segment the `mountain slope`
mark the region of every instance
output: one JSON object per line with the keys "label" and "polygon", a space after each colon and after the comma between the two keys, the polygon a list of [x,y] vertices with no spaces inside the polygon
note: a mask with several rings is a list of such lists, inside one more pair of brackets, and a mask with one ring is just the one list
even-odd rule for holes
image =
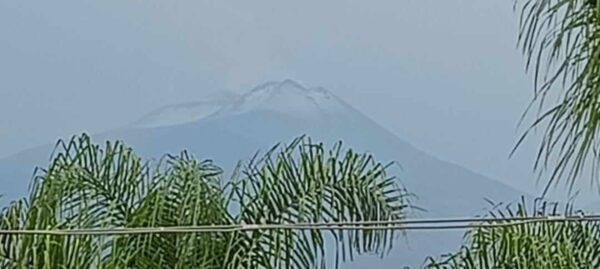
{"label": "mountain slope", "polygon": [[149,113],[134,123],[133,123],[132,127],[139,128],[151,128],[168,126],[182,124],[196,121],[212,114],[221,108],[234,102],[238,97],[235,93],[225,92],[218,95],[214,94],[205,98],[205,100],[174,105],[168,105],[155,110]]}
{"label": "mountain slope", "polygon": [[[160,127],[136,126],[94,136],[98,141],[105,139],[122,139],[135,148],[142,156],[157,158],[166,153],[175,153],[185,149],[201,158],[211,158],[224,167],[232,169],[238,160],[247,160],[260,149],[264,150],[279,142],[286,142],[305,133],[315,140],[331,144],[340,140],[348,147],[361,151],[371,152],[381,161],[396,161],[402,166],[392,171],[409,190],[417,195],[416,205],[427,210],[418,214],[423,217],[454,217],[471,216],[484,213],[487,205],[485,199],[504,202],[518,199],[521,193],[498,182],[453,164],[440,160],[421,151],[402,140],[323,88],[306,88],[294,81],[287,80],[282,82],[270,82],[257,87],[234,102],[224,105],[209,115],[198,116],[199,120],[178,124],[162,123]],[[373,257],[362,257],[347,268],[363,268],[375,266],[379,268],[398,268],[400,264],[420,265],[427,255],[434,255],[453,250],[458,244],[463,232],[450,232],[420,233],[408,234],[408,244],[401,238],[390,257],[383,260]],[[33,164],[42,164],[52,149],[50,145],[25,152],[0,161],[0,183],[4,186],[10,186],[9,199],[24,192],[23,182],[14,179],[29,178]]]}

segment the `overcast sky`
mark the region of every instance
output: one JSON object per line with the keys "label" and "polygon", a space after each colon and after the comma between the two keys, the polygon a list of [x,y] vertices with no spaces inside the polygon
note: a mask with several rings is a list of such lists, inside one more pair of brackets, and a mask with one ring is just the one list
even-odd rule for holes
{"label": "overcast sky", "polygon": [[517,17],[512,8],[513,0],[387,0],[381,1],[347,0],[330,1],[316,0],[291,1],[273,0],[208,1],[198,0],[160,1],[74,0],[70,1],[0,1],[0,156],[6,156],[30,147],[84,131],[95,133],[121,126],[162,105],[198,100],[212,93],[222,91],[242,92],[267,80],[296,79],[310,86],[324,86],[410,143],[440,158],[453,162],[525,190],[534,191],[534,183],[531,167],[535,144],[530,141],[514,159],[508,161],[508,154],[518,137],[517,123],[532,95],[530,79],[524,72],[523,59],[516,47]]}

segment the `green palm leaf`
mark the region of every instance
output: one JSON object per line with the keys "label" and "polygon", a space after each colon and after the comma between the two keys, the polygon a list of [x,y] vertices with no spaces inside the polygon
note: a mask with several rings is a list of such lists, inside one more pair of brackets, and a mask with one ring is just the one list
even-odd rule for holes
{"label": "green palm leaf", "polygon": [[[387,166],[374,161],[372,156],[349,151],[343,152],[340,143],[327,153],[322,144],[311,144],[309,140],[299,139],[279,151],[270,152],[256,163],[252,162],[244,171],[240,184],[235,185],[237,195],[236,199],[241,205],[238,221],[242,223],[278,223],[337,222],[375,220],[397,220],[405,217],[409,208],[408,194],[396,185],[396,181],[385,173]],[[236,241],[234,247],[235,251],[230,257],[237,267],[248,261],[255,265],[274,264],[282,268],[306,268],[317,267],[325,263],[328,252],[325,248],[326,234],[314,231],[262,231],[247,235],[240,235],[240,240]],[[393,231],[356,231],[328,232],[333,245],[336,260],[352,259],[354,254],[366,252],[384,254],[392,245],[394,235]]]}
{"label": "green palm leaf", "polygon": [[[600,126],[600,5],[596,0],[522,0],[520,7],[520,22],[519,43],[523,52],[527,57],[527,68],[533,71],[535,84],[535,97],[530,107],[537,104],[540,112],[537,119],[517,144],[517,147],[530,132],[537,127],[545,128],[544,134],[535,165],[540,172],[551,171],[548,186],[562,179],[567,179],[571,187],[577,177],[586,169],[591,168],[593,179],[597,179],[597,166],[600,162],[596,148],[599,141],[596,136]],[[548,106],[547,98],[558,98],[558,103]]]}
{"label": "green palm leaf", "polygon": [[[467,240],[465,244],[458,252],[446,256],[439,260],[431,259],[425,268],[466,269],[488,269],[530,268],[549,269],[560,268],[577,269],[598,268],[600,264],[600,223],[595,221],[587,222],[532,222],[509,226],[475,228],[467,233]],[[575,213],[569,205],[561,212],[556,204],[542,203],[535,203],[532,209],[529,213],[525,201],[520,204],[490,213],[492,217],[502,218],[510,217],[553,216],[561,215],[570,216]]]}
{"label": "green palm leaf", "polygon": [[[166,156],[156,164],[144,161],[121,142],[107,143],[102,147],[92,143],[88,136],[83,135],[58,144],[56,156],[49,167],[40,171],[32,184],[30,196],[5,208],[0,216],[0,229],[55,229],[187,226],[235,224],[277,224],[315,222],[375,220],[394,220],[404,218],[410,207],[408,193],[397,185],[394,179],[386,175],[386,166],[375,161],[372,156],[343,150],[340,143],[329,151],[305,138],[296,139],[289,147],[277,147],[243,167],[232,181],[224,182],[221,168],[208,161],[199,161],[184,152],[176,156]],[[122,236],[52,236],[0,234],[0,267],[5,268],[207,268],[307,268],[326,267],[326,261],[351,259],[354,255],[367,252],[384,255],[392,246],[394,232],[385,230],[324,232],[320,230],[251,230],[253,231],[173,234],[142,234]]]}

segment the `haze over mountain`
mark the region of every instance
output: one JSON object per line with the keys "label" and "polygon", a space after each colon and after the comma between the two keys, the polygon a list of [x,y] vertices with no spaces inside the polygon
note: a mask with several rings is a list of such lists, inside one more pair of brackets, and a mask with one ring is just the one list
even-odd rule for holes
{"label": "haze over mountain", "polygon": [[213,94],[212,96],[208,96],[205,100],[173,105],[164,106],[149,113],[134,123],[129,127],[145,128],[160,127],[172,125],[176,125],[196,121],[210,115],[224,106],[232,103],[239,97],[237,94],[230,92],[219,92],[219,94]]}
{"label": "haze over mountain", "polygon": [[[423,217],[463,217],[485,213],[486,205],[485,199],[501,202],[509,202],[518,199],[522,193],[496,181],[425,153],[399,138],[324,88],[308,88],[290,79],[279,82],[268,82],[257,87],[236,99],[215,99],[164,107],[149,114],[130,126],[106,133],[94,135],[95,140],[99,143],[106,139],[122,139],[144,157],[158,158],[164,154],[187,150],[199,158],[210,158],[226,169],[232,169],[239,160],[247,160],[259,150],[265,150],[278,142],[288,142],[303,134],[332,146],[336,141],[343,141],[345,146],[361,151],[371,152],[380,162],[395,161],[401,165],[401,169],[395,167],[391,171],[409,191],[417,195],[416,205],[427,210],[416,214]],[[408,233],[408,241],[400,238],[392,254],[382,261],[375,257],[360,257],[346,268],[400,268],[401,264],[420,265],[427,255],[436,255],[453,250],[458,244],[463,232],[448,232],[420,233]],[[54,144],[47,144],[0,160],[0,186],[11,186],[1,190],[6,196],[5,200],[15,198],[24,194],[34,166],[46,164]]]}

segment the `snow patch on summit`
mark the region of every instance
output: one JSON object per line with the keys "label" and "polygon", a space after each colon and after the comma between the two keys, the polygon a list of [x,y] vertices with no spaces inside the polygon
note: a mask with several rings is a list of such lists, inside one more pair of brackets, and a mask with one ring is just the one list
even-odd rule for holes
{"label": "snow patch on summit", "polygon": [[224,106],[231,104],[236,100],[237,95],[230,93],[221,93],[221,95],[209,97],[205,101],[182,103],[184,104],[168,105],[160,108],[149,113],[133,124],[133,128],[151,128],[171,126],[197,121],[213,114]]}
{"label": "snow patch on summit", "polygon": [[217,116],[226,116],[242,114],[254,111],[273,111],[301,117],[314,116],[320,116],[341,113],[347,109],[347,105],[332,93],[322,87],[308,88],[293,80],[288,79],[281,82],[270,82],[260,85],[244,95],[234,103],[224,107],[214,114]]}
{"label": "snow patch on summit", "polygon": [[332,93],[321,87],[308,88],[293,80],[289,79],[282,81],[268,82],[261,85],[241,96],[230,94],[209,98],[204,101],[164,106],[148,114],[133,124],[133,128],[149,128],[164,127],[194,122],[206,119],[234,116],[251,112],[269,111],[305,119],[324,121],[347,116],[352,113],[353,109],[343,101]]}
{"label": "snow patch on summit", "polygon": [[224,104],[205,102],[196,102],[194,103],[190,103],[166,106],[147,115],[134,124],[134,127],[141,128],[150,128],[170,126],[192,122],[199,120],[213,113],[222,107]]}

